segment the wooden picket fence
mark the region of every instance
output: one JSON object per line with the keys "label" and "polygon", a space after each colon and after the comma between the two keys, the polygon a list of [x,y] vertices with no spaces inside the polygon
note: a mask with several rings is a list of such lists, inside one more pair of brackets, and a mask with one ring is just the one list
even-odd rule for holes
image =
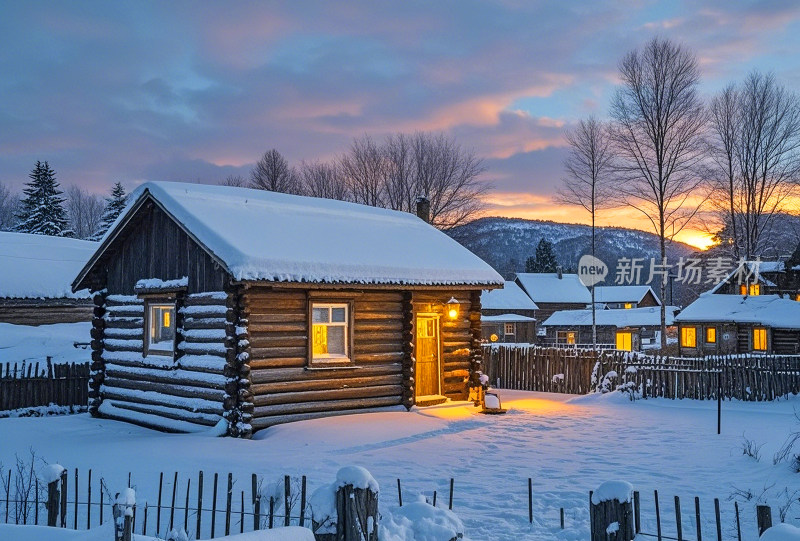
{"label": "wooden picket fence", "polygon": [[79,409],[86,406],[88,402],[89,363],[53,364],[48,356],[47,362],[29,362],[0,364],[0,412],[19,409],[46,406],[51,404]]}
{"label": "wooden picket fence", "polygon": [[490,384],[498,388],[547,392],[578,394],[622,388],[638,393],[642,398],[659,397],[674,399],[736,399],[750,401],[767,401],[791,394],[800,393],[800,356],[737,355],[696,358],[653,356],[630,352],[577,350],[572,348],[554,348],[506,344],[484,346],[484,369]]}

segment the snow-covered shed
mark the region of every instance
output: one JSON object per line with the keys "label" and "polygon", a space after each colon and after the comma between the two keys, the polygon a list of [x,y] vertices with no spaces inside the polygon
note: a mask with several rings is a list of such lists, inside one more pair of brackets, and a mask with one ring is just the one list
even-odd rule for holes
{"label": "snow-covered shed", "polygon": [[69,238],[0,231],[0,322],[27,325],[34,325],[88,321],[92,319],[92,308],[91,297],[87,289],[72,292],[70,282],[95,251],[98,243]]}
{"label": "snow-covered shed", "polygon": [[793,354],[800,353],[800,302],[780,295],[751,295],[717,294],[706,292],[683,310],[675,319],[679,326],[680,349],[682,355],[695,356],[707,354],[758,353]]}
{"label": "snow-covered shed", "polygon": [[604,305],[610,309],[627,309],[660,306],[661,302],[650,286],[646,285],[617,285],[613,286],[595,286],[595,302]]}
{"label": "snow-covered shed", "polygon": [[515,281],[534,302],[538,306],[537,317],[540,322],[545,320],[554,312],[558,310],[567,310],[582,309],[591,304],[591,294],[589,290],[581,281],[577,274],[557,272],[558,273],[517,273]]}
{"label": "snow-covered shed", "polygon": [[534,342],[536,337],[536,321],[535,317],[538,307],[515,281],[505,281],[503,289],[486,290],[481,294],[482,332],[484,340],[495,342],[528,343]]}
{"label": "snow-covered shed", "polygon": [[482,260],[438,230],[411,214],[343,202],[232,187],[156,182],[141,185],[73,283],[73,290],[88,288],[95,293],[90,412],[172,431],[196,431],[212,425],[232,436],[249,437],[253,430],[300,419],[401,407],[467,397],[470,386],[478,384],[481,359],[480,290],[502,286],[502,278]]}
{"label": "snow-covered shed", "polygon": [[[660,306],[623,309],[595,309],[595,316],[598,344],[620,350],[631,351],[638,351],[649,346],[657,346],[660,342],[657,338],[660,331]],[[556,345],[592,345],[592,309],[564,310],[555,312],[541,324],[546,336],[546,343]],[[679,308],[672,306],[666,306],[666,324],[669,328],[674,325],[674,318]]]}

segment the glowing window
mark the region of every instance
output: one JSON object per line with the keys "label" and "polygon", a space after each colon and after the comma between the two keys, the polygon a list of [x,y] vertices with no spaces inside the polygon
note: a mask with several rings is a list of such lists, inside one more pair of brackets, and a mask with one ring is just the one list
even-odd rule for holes
{"label": "glowing window", "polygon": [[147,354],[154,354],[171,355],[174,353],[175,333],[175,305],[161,302],[149,302],[147,305],[147,316],[146,321],[147,331],[145,335],[147,343]]}
{"label": "glowing window", "polygon": [[740,287],[740,294],[744,296],[745,295],[747,295],[747,285],[745,284],[741,284]]}
{"label": "glowing window", "polygon": [[509,335],[515,335],[515,323],[505,323],[504,328],[504,334]]}
{"label": "glowing window", "polygon": [[681,327],[681,346],[683,347],[692,348],[696,347],[696,327]]}
{"label": "glowing window", "polygon": [[800,293],[798,293],[797,295],[796,293],[795,299],[796,301],[800,301]]}
{"label": "glowing window", "polygon": [[632,351],[632,332],[616,332],[616,349],[623,351]]}
{"label": "glowing window", "polygon": [[312,362],[339,362],[349,360],[348,344],[349,340],[349,304],[329,304],[313,303],[312,308]]}
{"label": "glowing window", "polygon": [[716,328],[714,327],[707,327],[705,330],[705,342],[709,344],[713,344],[716,343]]}
{"label": "glowing window", "polygon": [[760,294],[760,284],[750,284],[749,289],[749,295],[752,296],[759,296]]}
{"label": "glowing window", "polygon": [[631,309],[633,307],[632,303],[625,303],[624,306],[625,309]]}
{"label": "glowing window", "polygon": [[557,343],[559,344],[576,345],[576,331],[558,331],[557,336]]}
{"label": "glowing window", "polygon": [[767,351],[767,328],[753,328],[753,351]]}

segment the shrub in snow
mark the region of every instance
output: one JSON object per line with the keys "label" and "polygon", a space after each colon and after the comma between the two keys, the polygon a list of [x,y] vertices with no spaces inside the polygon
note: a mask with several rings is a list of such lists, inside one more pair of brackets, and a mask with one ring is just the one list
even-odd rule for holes
{"label": "shrub in snow", "polygon": [[749,456],[757,461],[760,461],[760,451],[764,444],[758,445],[755,441],[749,439],[743,435],[742,450],[743,455]]}
{"label": "shrub in snow", "polygon": [[766,530],[759,539],[759,541],[800,541],[800,528],[785,523],[781,523]]}
{"label": "shrub in snow", "polygon": [[394,507],[383,511],[379,528],[379,536],[382,541],[450,541],[463,538],[464,532],[464,526],[460,519],[452,512],[443,508],[435,507],[423,501],[419,501],[399,507]]}

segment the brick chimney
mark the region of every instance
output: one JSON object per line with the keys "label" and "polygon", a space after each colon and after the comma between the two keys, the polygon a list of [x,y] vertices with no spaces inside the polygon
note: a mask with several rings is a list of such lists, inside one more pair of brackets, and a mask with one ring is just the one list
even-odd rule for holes
{"label": "brick chimney", "polygon": [[421,196],[416,198],[416,213],[418,217],[427,223],[430,223],[430,202],[425,196]]}

